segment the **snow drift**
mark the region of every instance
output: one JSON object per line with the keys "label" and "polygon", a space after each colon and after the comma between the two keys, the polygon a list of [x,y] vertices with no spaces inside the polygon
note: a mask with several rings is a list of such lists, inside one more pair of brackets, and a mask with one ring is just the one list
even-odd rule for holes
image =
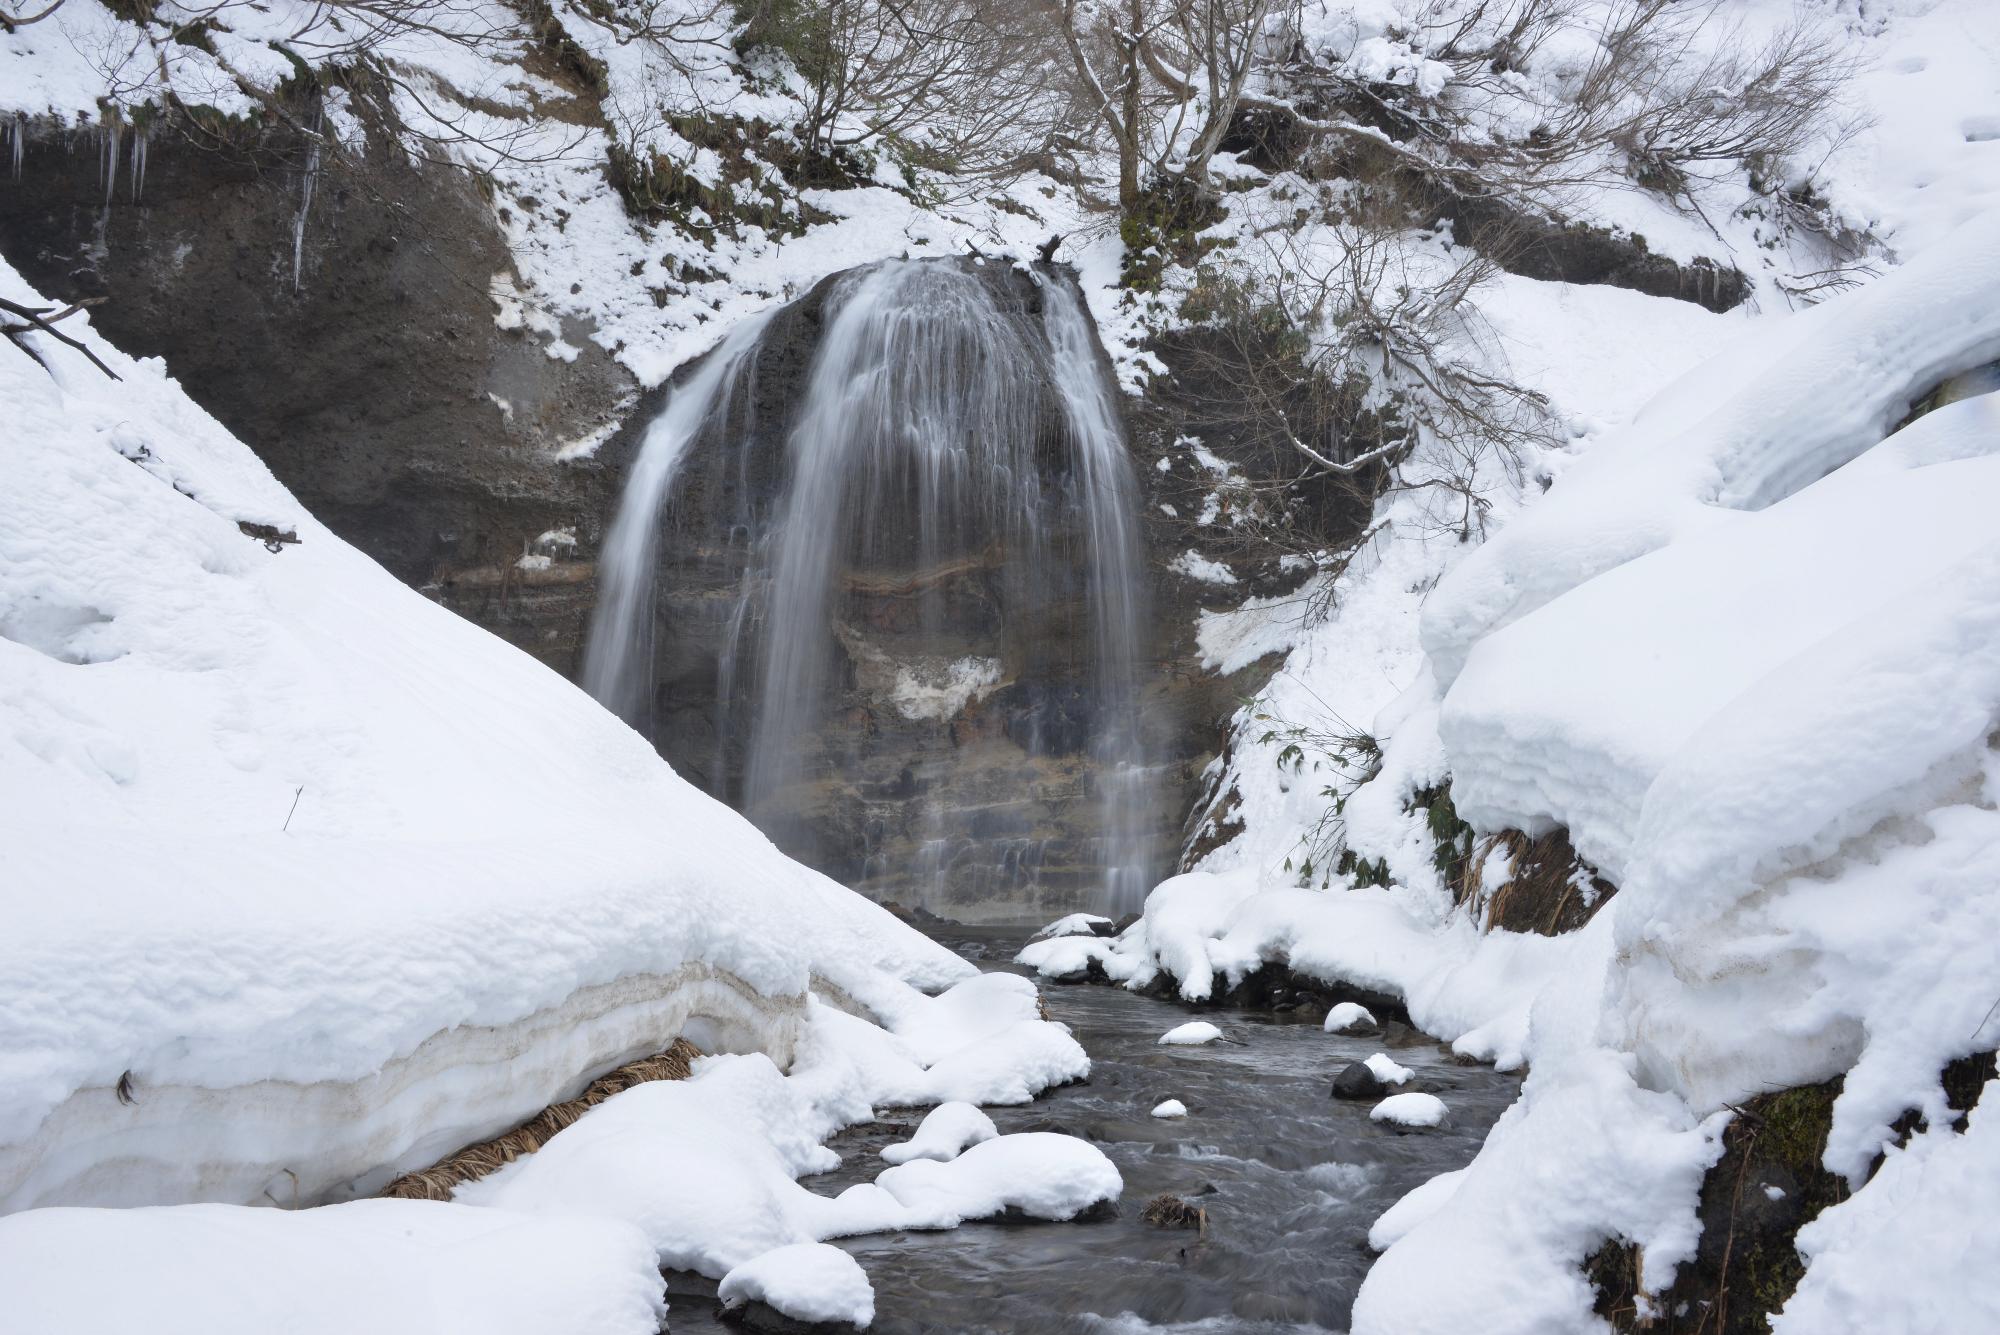
{"label": "snow drift", "polygon": [[[248,450],[184,396],[157,361],[135,362],[107,346],[80,317],[64,322],[123,378],[113,381],[46,336],[29,336],[48,366],[0,346],[0,397],[10,412],[0,465],[0,804],[9,830],[0,857],[0,1207],[190,1201],[309,1203],[368,1189],[574,1094],[591,1077],[686,1033],[707,1049],[756,1049],[788,1064],[803,1027],[808,986],[868,1014],[898,1014],[972,969],[840,886],[783,858],[748,823],[685,784],[639,738],[551,671],[408,590],[307,516]],[[3,264],[0,293],[30,306],[43,303]]]}

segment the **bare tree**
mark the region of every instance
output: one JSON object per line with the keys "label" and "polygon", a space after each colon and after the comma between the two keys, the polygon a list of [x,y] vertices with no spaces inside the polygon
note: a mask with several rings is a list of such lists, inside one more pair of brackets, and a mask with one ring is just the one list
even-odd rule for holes
{"label": "bare tree", "polygon": [[1200,184],[1223,137],[1252,72],[1271,0],[1056,0],[1051,17],[1081,97],[1118,157],[1118,207],[1128,214],[1138,205],[1147,174],[1176,168]]}

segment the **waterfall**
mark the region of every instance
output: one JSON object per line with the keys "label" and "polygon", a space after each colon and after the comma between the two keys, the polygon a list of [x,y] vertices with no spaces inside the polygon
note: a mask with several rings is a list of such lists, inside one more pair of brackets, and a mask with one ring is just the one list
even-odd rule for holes
{"label": "waterfall", "polygon": [[[948,642],[968,594],[946,586],[960,574],[1004,617],[1032,625],[1009,680],[1026,698],[1006,734],[1032,757],[1087,754],[1096,820],[1089,856],[1102,878],[1092,906],[1113,913],[1137,908],[1152,883],[1147,822],[1152,785],[1139,702],[1140,646],[1148,633],[1136,489],[1106,368],[1084,305],[1068,279],[995,274],[950,261],[889,261],[841,276],[825,294],[810,369],[779,421],[756,422],[743,391],[768,322],[740,326],[667,401],[644,433],[599,562],[600,595],[586,650],[584,684],[595,697],[641,727],[655,672],[653,649],[660,531],[677,474],[696,446],[729,464],[738,513],[705,517],[745,560],[715,656],[714,790],[727,796],[730,759],[740,749],[740,806],[784,845],[822,779],[846,780],[839,755],[816,755],[811,739],[842,736],[829,722],[861,670],[914,670],[889,659],[868,620],[891,617],[890,644]],[[957,879],[959,894],[1004,880],[1032,884],[1043,874],[1045,839],[1020,829],[972,835],[945,782],[905,777],[920,816],[914,852],[897,873],[922,886]],[[762,505],[749,501],[752,449],[777,462]],[[955,853],[978,841],[986,864],[953,870]],[[1060,688],[1041,681],[1046,659],[1074,677]],[[1029,310],[995,298],[1007,282],[1028,296]],[[998,659],[990,671],[963,689],[998,688]],[[870,875],[882,865],[872,846],[861,862]]]}
{"label": "waterfall", "polygon": [[1088,529],[1089,590],[1098,659],[1099,699],[1095,751],[1101,766],[1100,785],[1107,850],[1105,904],[1113,916],[1138,911],[1151,887],[1147,872],[1142,820],[1149,777],[1140,720],[1137,651],[1148,618],[1137,525],[1138,501],[1129,459],[1090,320],[1074,288],[1057,283],[1049,291],[1044,312],[1053,367],[1082,476],[1082,497]]}
{"label": "waterfall", "polygon": [[734,386],[745,357],[754,350],[764,322],[758,319],[739,323],[685,384],[676,388],[642,438],[598,560],[598,599],[586,642],[582,685],[594,698],[637,727],[643,725],[652,666],[653,598],[660,520],[673,480],[690,445],[714,416]]}
{"label": "waterfall", "polygon": [[1046,359],[998,309],[978,277],[947,264],[897,261],[861,271],[832,295],[837,312],[826,329],[789,448],[790,479],[772,524],[764,655],[746,786],[745,807],[754,814],[800,775],[797,739],[816,723],[823,700],[834,577],[844,564],[871,564],[913,538],[915,565],[928,568],[962,549],[969,534],[1005,541],[1032,565],[1042,560],[1036,527],[1044,509],[1034,454],[1037,430],[1031,388],[1045,376]]}

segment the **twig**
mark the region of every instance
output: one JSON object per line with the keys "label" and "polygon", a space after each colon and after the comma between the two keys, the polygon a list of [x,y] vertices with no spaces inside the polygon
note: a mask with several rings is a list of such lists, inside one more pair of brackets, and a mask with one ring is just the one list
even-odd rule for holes
{"label": "twig", "polygon": [[22,340],[22,335],[32,331],[45,333],[79,351],[107,376],[115,380],[123,380],[85,344],[54,328],[54,322],[64,319],[89,305],[99,304],[100,298],[74,303],[58,311],[54,307],[30,308],[0,297],[0,311],[25,319],[28,324],[17,326],[0,326],[0,330],[38,362],[43,359]]}

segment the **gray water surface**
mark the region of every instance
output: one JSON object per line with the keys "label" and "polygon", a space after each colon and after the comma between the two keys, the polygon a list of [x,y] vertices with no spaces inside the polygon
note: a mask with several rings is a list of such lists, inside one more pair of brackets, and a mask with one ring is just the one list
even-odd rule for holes
{"label": "gray water surface", "polygon": [[[1200,1014],[1222,1027],[1226,1041],[1198,1047],[1162,1047],[1158,1036],[1193,1017],[1185,1007],[1107,987],[1043,985],[1052,1018],[1068,1024],[1093,1060],[1089,1083],[1054,1090],[1027,1106],[988,1109],[1001,1131],[1062,1130],[1090,1139],[1115,1161],[1126,1182],[1119,1217],[1099,1223],[969,1224],[948,1232],[903,1232],[839,1240],[869,1274],[878,1300],[873,1332],[1121,1332],[1160,1329],[1235,1333],[1345,1330],[1354,1296],[1373,1257],[1365,1242],[1369,1225],[1410,1188],[1470,1161],[1491,1125],[1517,1094],[1518,1077],[1459,1063],[1444,1046],[1401,1024],[1371,1038],[1324,1034],[1318,1011],[1293,1016],[1217,1008]],[[1368,1120],[1371,1104],[1330,1099],[1330,1079],[1344,1064],[1379,1051],[1416,1071],[1410,1087],[1437,1093],[1451,1112],[1440,1129],[1404,1132]],[[923,1111],[906,1109],[843,1133],[831,1142],[844,1164],[804,1184],[829,1196],[881,1172],[880,1148],[914,1131]],[[1153,1228],[1139,1219],[1143,1204],[1161,1192],[1175,1194],[1208,1211],[1207,1233]],[[712,1284],[674,1276],[672,1330],[712,1330]],[[945,940],[984,968],[1006,968],[1021,939],[987,934]],[[1185,1119],[1154,1119],[1149,1109],[1171,1097],[1188,1105]]]}

